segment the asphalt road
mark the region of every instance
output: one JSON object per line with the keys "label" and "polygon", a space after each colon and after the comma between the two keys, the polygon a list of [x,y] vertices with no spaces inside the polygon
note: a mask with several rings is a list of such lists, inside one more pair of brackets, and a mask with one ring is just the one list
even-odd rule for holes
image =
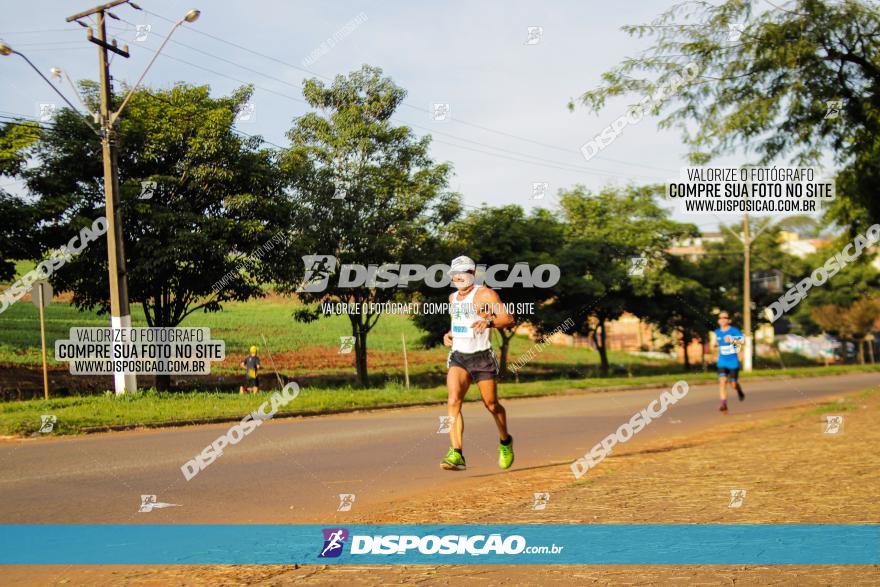
{"label": "asphalt road", "polygon": [[[179,467],[230,428],[228,424],[80,436],[0,441],[0,523],[300,523],[339,520],[348,514],[337,511],[340,494],[356,494],[353,510],[361,514],[425,491],[471,489],[474,478],[510,474],[497,468],[497,435],[491,419],[481,403],[468,403],[464,407],[466,472],[447,472],[438,467],[448,445],[447,435],[436,433],[446,407],[415,408],[265,422],[188,482]],[[515,441],[516,461],[512,470],[574,460],[673,385],[672,379],[662,388],[504,401]],[[690,385],[688,395],[628,442],[628,448],[663,435],[675,435],[711,427],[727,419],[746,418],[777,407],[815,403],[827,398],[880,384],[880,373],[771,380],[746,384],[746,402],[732,401],[729,415],[717,412],[717,385]],[[175,505],[140,513],[141,495],[156,495],[157,502]]]}

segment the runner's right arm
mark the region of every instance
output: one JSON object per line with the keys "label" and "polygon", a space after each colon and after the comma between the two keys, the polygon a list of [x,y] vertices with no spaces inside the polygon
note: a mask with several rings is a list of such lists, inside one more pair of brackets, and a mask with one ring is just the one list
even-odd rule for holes
{"label": "runner's right arm", "polygon": [[[452,347],[452,336],[451,331],[449,331],[443,335],[443,344],[448,347]],[[453,296],[456,294],[452,293],[448,296],[448,300],[450,304],[453,302]]]}

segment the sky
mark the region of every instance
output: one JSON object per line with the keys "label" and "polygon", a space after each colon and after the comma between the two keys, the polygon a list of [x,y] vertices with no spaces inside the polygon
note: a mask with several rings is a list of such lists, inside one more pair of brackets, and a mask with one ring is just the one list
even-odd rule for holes
{"label": "sky", "polygon": [[[408,93],[393,122],[411,127],[417,135],[431,134],[433,159],[451,163],[454,171],[449,188],[460,193],[467,206],[514,204],[555,208],[557,191],[581,184],[593,190],[609,185],[661,183],[678,177],[688,153],[677,130],[660,131],[650,115],[628,128],[600,153],[587,162],[579,148],[627,110],[638,98],[612,99],[598,115],[580,107],[571,113],[567,102],[599,84],[601,73],[648,47],[651,39],[635,39],[620,30],[623,25],[649,22],[667,8],[671,0],[630,0],[623,4],[597,0],[540,2],[490,0],[481,2],[313,2],[270,0],[246,2],[192,0],[191,5],[167,0],[135,0],[143,11],[124,4],[111,11],[122,19],[109,21],[112,35],[132,51],[129,60],[115,55],[110,69],[116,82],[135,82],[170,29],[192,7],[203,11],[199,19],[178,29],[143,80],[151,87],[168,87],[177,81],[210,86],[214,95],[223,95],[247,83],[256,85],[251,119],[238,121],[237,128],[283,147],[294,118],[310,110],[301,93],[302,80],[314,77],[327,81],[368,64],[379,67]],[[0,39],[25,55],[48,77],[51,66],[65,70],[74,79],[98,79],[97,47],[86,40],[86,30],[64,19],[94,5],[88,1],[50,0],[38,4],[3,0]],[[24,61],[11,55],[0,60],[0,114],[38,117],[41,104],[61,101]],[[675,213],[676,219],[696,223],[702,230],[716,230],[719,216],[686,216]],[[449,104],[447,121],[432,120],[433,104]],[[544,198],[534,199],[533,183],[549,184]],[[542,27],[538,42],[529,42],[529,27]],[[137,25],[150,25],[144,41],[137,40]],[[75,102],[74,94],[66,81],[56,86]],[[745,161],[730,157],[715,162],[737,165]],[[325,51],[321,45],[336,35],[336,42]],[[0,185],[13,193],[17,186]]]}

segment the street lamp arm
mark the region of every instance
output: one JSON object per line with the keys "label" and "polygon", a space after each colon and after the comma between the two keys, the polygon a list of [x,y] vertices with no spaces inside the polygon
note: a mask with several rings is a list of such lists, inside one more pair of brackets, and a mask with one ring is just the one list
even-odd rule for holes
{"label": "street lamp arm", "polygon": [[[175,31],[185,22],[193,22],[198,16],[198,11],[191,11],[187,16],[176,23],[169,32],[155,53],[145,69],[135,84],[129,90],[118,110],[110,115],[110,126],[112,126],[118,118],[129,100],[139,86],[150,69],[168,42]],[[195,12],[195,16],[189,16]]]}
{"label": "street lamp arm", "polygon": [[753,237],[752,235],[752,242],[762,233],[773,223],[773,222],[772,218],[763,225]]}
{"label": "street lamp arm", "polygon": [[93,124],[89,122],[86,116],[82,115],[78,108],[71,103],[63,93],[58,90],[52,82],[23,54],[17,50],[11,49],[10,52],[16,54],[26,61],[29,65],[53,90],[57,94],[58,94],[71,109],[82,117],[84,121],[96,135],[101,136],[101,134]]}
{"label": "street lamp arm", "polygon": [[91,114],[93,119],[97,120],[98,115],[90,109],[83,99],[75,85],[73,81],[70,77],[65,70],[61,70],[62,75],[65,77],[82,107],[90,114]]}

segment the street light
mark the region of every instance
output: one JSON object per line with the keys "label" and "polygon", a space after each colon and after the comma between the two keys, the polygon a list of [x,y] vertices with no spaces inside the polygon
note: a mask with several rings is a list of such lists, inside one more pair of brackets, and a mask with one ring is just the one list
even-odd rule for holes
{"label": "street light", "polygon": [[[122,226],[122,218],[118,203],[119,198],[115,122],[131,97],[176,29],[185,23],[194,23],[200,16],[200,11],[195,9],[189,11],[174,25],[138,80],[131,88],[117,111],[111,112],[112,100],[108,52],[112,52],[129,58],[128,47],[119,48],[115,41],[107,42],[105,14],[115,18],[108,10],[125,3],[140,11],[140,6],[128,0],[113,0],[109,2],[68,17],[66,22],[75,22],[87,29],[89,41],[99,46],[99,66],[101,87],[100,98],[100,111],[96,117],[102,127],[100,131],[86,120],[86,124],[101,137],[104,171],[104,187],[106,208],[111,317],[111,329],[131,328]],[[14,53],[22,57],[59,96],[75,111],[80,112],[42,73],[26,56],[14,50],[7,44],[0,42],[0,55],[6,56]],[[137,390],[137,383],[135,374],[114,371],[114,382],[116,394]],[[79,19],[97,15],[97,39],[93,35],[93,30]],[[66,73],[56,67],[51,72],[59,78]]]}
{"label": "street light", "polygon": [[[119,194],[115,124],[123,110],[175,30],[185,22],[194,22],[200,15],[199,10],[190,10],[170,31],[135,84],[130,89],[117,110],[113,113],[108,51],[129,58],[128,47],[119,48],[114,40],[108,44],[105,15],[113,16],[108,10],[125,3],[140,11],[140,7],[128,0],[113,0],[107,3],[66,18],[68,22],[80,22],[80,18],[97,16],[97,39],[93,35],[92,29],[87,27],[89,41],[99,46],[99,66],[101,87],[99,117],[102,133],[102,150],[104,166],[104,181],[107,223],[108,263],[110,286],[111,329],[131,328],[131,323],[121,213],[119,206]],[[117,395],[137,390],[136,374],[114,371],[114,386]]]}
{"label": "street light", "polygon": [[[55,86],[25,55],[0,41],[0,55],[5,56],[15,54],[21,57],[52,89],[57,94],[58,94],[71,109],[81,115],[77,107],[72,104]],[[96,134],[100,136],[98,129],[83,116],[85,122]],[[53,72],[54,75],[54,67]]]}
{"label": "street light", "polygon": [[170,39],[172,35],[179,27],[185,23],[194,23],[200,16],[201,12],[195,8],[186,13],[186,15],[174,25],[165,38],[162,43],[156,51],[151,60],[135,84],[130,89],[117,111],[110,116],[110,125],[113,125],[131,97],[138,87]]}

